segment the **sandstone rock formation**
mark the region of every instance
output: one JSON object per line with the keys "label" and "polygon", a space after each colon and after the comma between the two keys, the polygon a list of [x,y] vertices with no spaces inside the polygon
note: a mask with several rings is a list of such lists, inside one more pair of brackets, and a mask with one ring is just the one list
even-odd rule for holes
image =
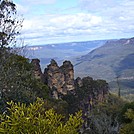
{"label": "sandstone rock formation", "polygon": [[76,92],[80,98],[84,98],[80,101],[83,101],[83,105],[87,105],[90,106],[91,102],[93,106],[93,103],[96,103],[96,101],[100,101],[101,102],[105,99],[105,95],[107,95],[109,91],[108,83],[104,80],[93,80],[93,78],[88,76],[89,77],[86,77],[82,78],[82,79],[78,77],[75,81],[75,86]]}
{"label": "sandstone rock formation", "polygon": [[33,64],[34,70],[34,74],[36,78],[42,80],[40,81],[44,82],[44,76],[41,70],[40,64],[40,60],[38,59],[32,59],[31,63]]}
{"label": "sandstone rock formation", "polygon": [[[45,83],[49,87],[52,92],[53,97],[57,99],[61,96],[63,95],[67,95],[69,92],[76,96],[80,95],[79,97],[83,95],[84,92],[84,105],[88,103],[92,100],[96,100],[103,101],[103,100],[108,92],[108,84],[103,80],[93,80],[93,78],[91,77],[86,77],[82,78],[82,79],[78,77],[75,81],[74,76],[74,71],[73,66],[70,61],[65,61],[64,60],[63,65],[59,66],[58,65],[56,61],[52,59],[50,63],[44,71],[44,75],[42,72],[40,66],[40,62],[38,59],[34,59],[33,58],[32,63],[34,66],[34,70],[35,76],[37,79],[41,79],[43,83]],[[95,101],[94,102],[95,104]]]}
{"label": "sandstone rock formation", "polygon": [[[74,90],[75,86],[74,88],[74,73],[73,66],[70,61],[65,61],[61,67],[60,68],[55,60],[51,60],[51,62],[44,71],[45,81],[45,83],[49,86],[52,91],[56,92],[57,90],[57,92],[65,95],[65,93],[66,95],[68,91],[73,90]],[[57,93],[53,93],[55,94]]]}
{"label": "sandstone rock formation", "polygon": [[73,66],[70,61],[64,61],[62,66],[60,67],[63,73],[64,73],[65,87],[63,88],[67,89],[67,91],[73,90],[74,88],[74,71]]}
{"label": "sandstone rock formation", "polygon": [[60,98],[67,103],[68,107],[68,113],[73,114],[77,111],[80,110],[82,110],[82,117],[84,121],[85,122],[83,126],[84,128],[88,128],[90,125],[88,124],[89,118],[89,114],[98,102],[102,102],[104,101],[106,97],[104,97],[108,94],[109,90],[108,83],[104,80],[95,80],[91,77],[85,77],[81,79],[79,76],[75,81],[74,76],[74,71],[73,66],[70,61],[65,61],[64,60],[63,65],[59,66],[55,60],[51,60],[50,64],[49,64],[46,69],[45,67],[44,74],[42,74],[39,63],[39,60],[35,59],[31,61],[32,62],[34,66],[34,70],[36,78],[42,79],[45,84],[47,84],[51,91],[51,94],[53,98],[58,99]]}

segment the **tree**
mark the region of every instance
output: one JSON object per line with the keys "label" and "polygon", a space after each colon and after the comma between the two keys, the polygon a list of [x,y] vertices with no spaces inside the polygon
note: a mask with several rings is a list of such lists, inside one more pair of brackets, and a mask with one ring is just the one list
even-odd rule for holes
{"label": "tree", "polygon": [[132,109],[128,109],[126,113],[125,112],[125,117],[131,121],[129,123],[125,123],[121,129],[120,132],[120,134],[134,134],[134,110]]}
{"label": "tree", "polygon": [[13,100],[15,102],[22,102],[28,104],[35,101],[37,97],[45,98],[45,100],[48,96],[48,87],[42,83],[41,82],[41,81],[36,80],[33,74],[33,68],[32,64],[30,64],[28,59],[15,53],[11,51],[14,45],[16,45],[16,37],[19,33],[22,26],[23,19],[19,19],[17,15],[16,6],[12,1],[8,0],[0,0],[0,113],[5,111],[6,106],[6,102],[9,101]]}
{"label": "tree", "polygon": [[22,26],[23,19],[18,19],[16,8],[16,6],[12,1],[8,0],[0,0],[0,48],[3,49],[3,48],[8,46],[8,47],[12,45],[12,46],[15,45],[16,41],[15,38],[19,33]]}
{"label": "tree", "polygon": [[106,98],[104,102],[99,102],[95,105],[93,109],[88,112],[87,117],[87,122],[86,122],[88,127],[86,129],[85,134],[87,133],[98,134],[115,134],[119,133],[119,130],[121,125],[119,121],[119,115],[121,111],[122,107],[123,107],[125,102],[120,98],[112,94],[109,94]]}
{"label": "tree", "polygon": [[134,101],[132,102],[127,102],[123,107],[121,110],[120,114],[119,115],[120,122],[123,124],[124,123],[130,123],[131,121],[131,119],[127,118],[125,117],[127,116],[124,116],[128,109],[130,109],[134,110]]}
{"label": "tree", "polygon": [[12,100],[16,102],[24,102],[28,104],[36,100],[37,96],[38,97],[46,98],[48,90],[47,86],[43,84],[39,81],[37,81],[33,75],[33,70],[32,66],[29,62],[29,60],[24,57],[20,56],[16,54],[11,51],[13,46],[16,45],[16,37],[19,33],[22,26],[23,19],[19,19],[17,15],[16,6],[11,0],[0,0],[0,112],[6,111],[5,110],[6,106],[6,102]]}
{"label": "tree", "polygon": [[17,134],[21,133],[26,134],[78,134],[78,131],[81,126],[82,122],[81,116],[82,114],[83,113],[79,112],[74,115],[76,116],[70,115],[68,120],[64,122],[64,118],[61,114],[57,114],[53,109],[45,110],[44,106],[44,102],[43,100],[38,98],[36,102],[27,106],[24,104],[18,103],[14,103],[12,100],[9,104],[8,102],[9,108],[9,115],[1,115],[0,132],[2,134],[7,134],[5,133],[12,134]]}
{"label": "tree", "polygon": [[6,108],[6,102],[9,101],[13,100],[15,102],[22,102],[28,104],[35,101],[37,97],[45,98],[45,99],[49,97],[49,91],[48,87],[34,77],[32,64],[28,62],[30,61],[24,57],[10,53],[8,57],[8,54],[5,55],[6,58],[1,60],[3,64],[2,65],[0,64],[0,104],[0,112],[4,112]]}

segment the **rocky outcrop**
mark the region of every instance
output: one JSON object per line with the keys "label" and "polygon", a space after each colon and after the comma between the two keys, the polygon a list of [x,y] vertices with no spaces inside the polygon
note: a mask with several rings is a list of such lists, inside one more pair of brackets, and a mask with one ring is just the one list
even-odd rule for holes
{"label": "rocky outcrop", "polygon": [[103,101],[105,97],[105,95],[107,95],[109,91],[108,83],[104,80],[93,80],[93,78],[88,76],[89,77],[86,77],[82,78],[82,79],[78,77],[75,81],[76,93],[78,89],[78,91],[79,93],[77,94],[81,94],[81,98],[83,94],[83,99],[88,101],[86,101],[86,103],[90,103],[91,100],[94,100],[94,102],[97,101]]}
{"label": "rocky outcrop", "polygon": [[64,74],[65,87],[63,88],[67,89],[67,91],[73,90],[74,88],[74,71],[73,66],[70,61],[64,61],[62,66],[60,68]]}
{"label": "rocky outcrop", "polygon": [[[68,91],[73,90],[74,90],[75,86],[74,88],[74,73],[73,66],[70,61],[65,61],[61,67],[60,68],[55,60],[51,60],[51,62],[44,71],[45,81],[45,82],[50,88],[54,93],[55,95],[57,90],[58,93],[65,94],[63,95],[67,94]],[[56,97],[57,99],[57,94]]]}
{"label": "rocky outcrop", "polygon": [[44,81],[44,75],[41,70],[40,64],[40,60],[38,59],[32,59],[31,63],[32,63],[34,68],[34,72],[35,78],[40,79],[43,83]]}
{"label": "rocky outcrop", "polygon": [[69,93],[65,96],[62,96],[62,99],[66,101],[69,105],[69,113],[74,113],[79,110],[81,109],[83,112],[83,118],[87,119],[89,117],[87,116],[86,116],[95,106],[98,102],[103,102],[106,98],[107,94],[108,96],[109,90],[108,83],[104,80],[95,80],[91,77],[88,76],[81,79],[79,76],[75,81],[75,87],[74,92],[67,92]]}
{"label": "rocky outcrop", "polygon": [[51,91],[53,98],[58,99],[60,98],[67,103],[68,107],[67,111],[68,111],[69,114],[73,114],[78,111],[81,110],[82,110],[82,117],[84,121],[83,129],[84,128],[89,128],[90,124],[89,123],[89,114],[94,108],[98,102],[102,102],[104,101],[106,97],[105,96],[109,93],[109,89],[108,84],[105,80],[95,80],[91,77],[85,77],[81,79],[79,76],[75,81],[74,76],[74,71],[73,66],[70,61],[64,61],[62,66],[58,66],[57,62],[55,60],[51,60],[50,64],[45,69],[43,74],[42,73],[39,64],[39,60],[35,59],[31,61],[35,67],[34,69],[35,71],[35,76],[39,78],[42,78],[41,76],[43,75],[43,79],[45,84],[47,84]]}
{"label": "rocky outcrop", "polygon": [[94,100],[93,102],[95,103],[95,100],[103,101],[103,100],[108,92],[108,84],[103,80],[93,80],[93,78],[88,76],[81,79],[79,76],[75,81],[74,78],[74,71],[72,63],[69,61],[65,61],[64,60],[63,65],[59,66],[58,65],[56,61],[52,59],[50,63],[44,71],[44,75],[42,72],[40,66],[40,62],[38,59],[34,59],[33,58],[32,63],[34,66],[34,72],[35,76],[37,79],[41,79],[50,89],[52,92],[53,97],[57,99],[61,96],[66,95],[69,93],[70,93],[79,97],[80,98],[82,98],[83,96],[84,102],[82,99],[84,105],[87,104],[93,100]]}

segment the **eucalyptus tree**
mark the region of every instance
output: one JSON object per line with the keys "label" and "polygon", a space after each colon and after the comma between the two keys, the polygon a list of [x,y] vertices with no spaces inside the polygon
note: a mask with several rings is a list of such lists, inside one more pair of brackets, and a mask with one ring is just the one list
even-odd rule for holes
{"label": "eucalyptus tree", "polygon": [[42,86],[38,83],[37,83],[35,78],[33,77],[32,70],[32,65],[30,64],[28,59],[17,54],[13,53],[12,48],[17,45],[16,44],[17,37],[20,33],[23,21],[23,18],[20,18],[17,13],[16,6],[11,0],[0,0],[0,112],[4,112],[6,107],[6,102],[12,100],[16,102],[20,102],[29,103],[35,101],[36,97],[38,96],[42,97],[39,92],[40,91],[44,89],[45,90],[46,88],[43,84]]}
{"label": "eucalyptus tree", "polygon": [[17,14],[16,6],[12,1],[8,0],[0,0],[0,48],[2,49],[6,47],[12,46],[16,44],[16,37],[20,32],[22,25],[23,22],[23,18],[19,18],[19,16]]}

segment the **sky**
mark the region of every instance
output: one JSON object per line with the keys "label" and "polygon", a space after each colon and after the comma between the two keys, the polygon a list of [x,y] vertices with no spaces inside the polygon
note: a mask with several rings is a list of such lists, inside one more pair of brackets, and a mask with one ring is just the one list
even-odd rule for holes
{"label": "sky", "polygon": [[24,40],[27,45],[41,45],[55,43],[60,43],[78,41],[76,42],[83,41],[97,40],[106,39],[111,39],[128,38],[134,36],[134,0],[13,0],[17,7],[18,14],[23,16],[24,20],[23,25],[21,32],[21,36]]}

